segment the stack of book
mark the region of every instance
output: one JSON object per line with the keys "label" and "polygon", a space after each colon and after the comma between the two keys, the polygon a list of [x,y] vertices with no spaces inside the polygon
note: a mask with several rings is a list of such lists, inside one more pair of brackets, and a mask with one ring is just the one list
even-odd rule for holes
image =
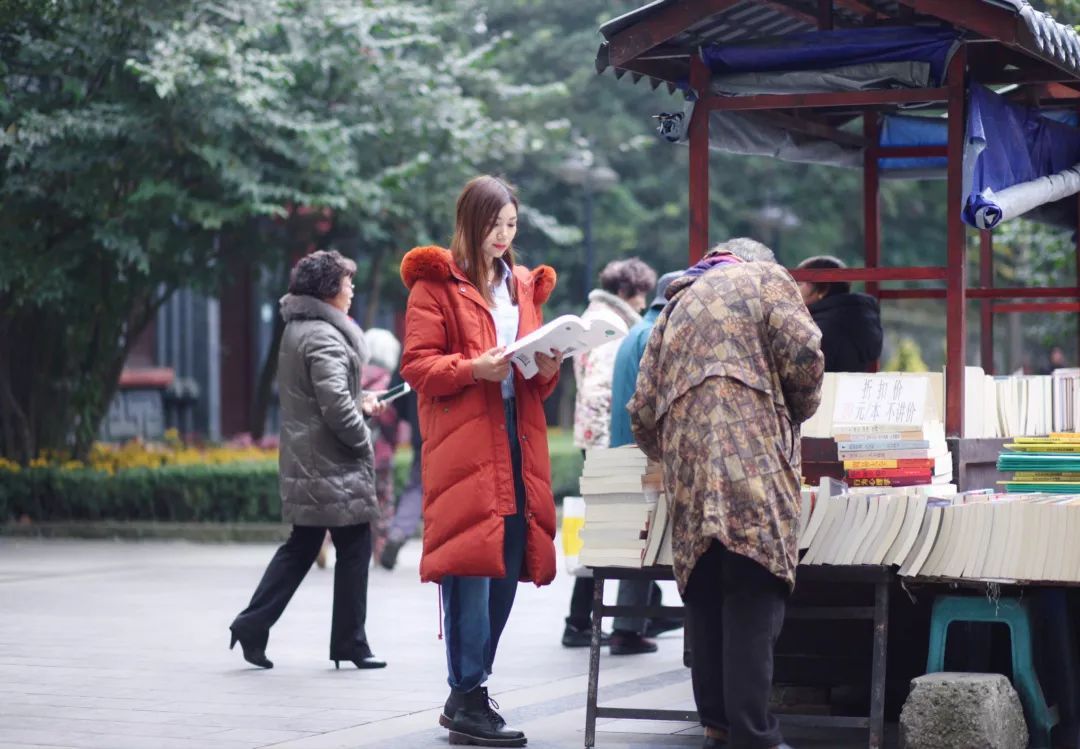
{"label": "stack of book", "polygon": [[1059,432],[1074,432],[1080,429],[1080,368],[1064,368],[1053,370],[1051,378],[1053,421],[1052,428]]}
{"label": "stack of book", "polygon": [[1010,493],[1021,493],[1038,492],[1065,494],[1080,493],[1080,433],[1053,433],[1045,437],[1019,437],[1004,446],[1007,451],[999,455],[997,467],[1001,472],[1013,472],[1011,479],[1002,483]]}
{"label": "stack of book", "polygon": [[1045,492],[997,494],[988,489],[937,497],[925,487],[870,493],[853,490],[818,500],[807,527],[800,538],[800,548],[806,549],[802,565],[894,565],[902,577],[991,581],[1080,582],[1080,545],[1069,541],[1080,534],[1080,494],[1050,494]]}
{"label": "stack of book", "polygon": [[837,443],[838,458],[843,462],[846,483],[852,487],[906,487],[950,484],[953,476],[951,458],[945,439],[944,429],[941,421],[931,421],[914,428],[906,428],[870,425],[838,426],[834,438]]}
{"label": "stack of book", "polygon": [[[593,567],[642,567],[649,542],[649,533],[655,519],[666,521],[666,503],[662,508],[664,517],[660,518],[657,509],[662,492],[662,479],[659,465],[651,464],[637,446],[630,445],[616,448],[595,448],[587,451],[580,483],[581,494],[585,503],[585,521],[580,535],[582,546],[579,557],[581,565]],[[656,534],[654,557],[659,555],[663,532]]]}
{"label": "stack of book", "polygon": [[1080,530],[1080,495],[1040,494],[992,494],[984,492],[959,495],[952,501],[937,503],[928,508],[917,550],[899,570],[900,576],[1044,582],[1080,582],[1080,545],[1070,542]]}
{"label": "stack of book", "polygon": [[899,489],[870,493],[847,493],[818,499],[809,523],[800,536],[800,547],[807,550],[800,563],[810,565],[900,565],[908,558],[921,528],[925,509],[929,499],[922,490]]}

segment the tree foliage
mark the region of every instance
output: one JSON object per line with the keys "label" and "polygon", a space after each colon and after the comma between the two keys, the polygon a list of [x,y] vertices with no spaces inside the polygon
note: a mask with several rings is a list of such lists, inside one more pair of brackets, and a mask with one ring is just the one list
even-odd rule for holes
{"label": "tree foliage", "polygon": [[242,0],[227,4],[194,0],[164,4],[123,0],[57,0],[23,6],[0,25],[3,94],[0,98],[0,204],[0,454],[26,461],[44,449],[87,450],[111,397],[127,351],[162,302],[180,285],[213,289],[230,269],[249,261],[279,266],[291,250],[289,222],[331,212],[335,231],[374,252],[397,247],[448,213],[442,185],[544,146],[544,125],[489,114],[493,101],[535,111],[562,87],[513,86],[483,63],[490,46],[449,46],[444,39],[460,19],[416,3],[330,0]]}

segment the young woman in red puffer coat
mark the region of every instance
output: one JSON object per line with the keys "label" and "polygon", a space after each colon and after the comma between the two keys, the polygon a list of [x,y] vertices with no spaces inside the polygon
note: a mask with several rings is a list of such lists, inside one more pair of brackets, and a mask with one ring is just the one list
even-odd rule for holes
{"label": "young woman in red puffer coat", "polygon": [[515,263],[512,243],[516,233],[518,201],[511,187],[495,177],[483,176],[468,182],[458,199],[454,237],[449,250],[431,246],[415,248],[404,257],[400,270],[409,293],[401,373],[417,392],[423,445],[422,466],[424,527],[420,579],[441,584],[450,693],[439,723],[450,730],[450,743],[484,746],[525,746],[524,733],[509,729],[493,707],[484,684],[491,672],[498,643],[511,609],[519,580],[545,586],[555,576],[555,518],[543,401],[556,385],[561,354],[537,355],[539,373],[529,380],[512,368],[504,347],[542,325],[541,307],[555,285],[555,271],[546,265],[530,271]]}

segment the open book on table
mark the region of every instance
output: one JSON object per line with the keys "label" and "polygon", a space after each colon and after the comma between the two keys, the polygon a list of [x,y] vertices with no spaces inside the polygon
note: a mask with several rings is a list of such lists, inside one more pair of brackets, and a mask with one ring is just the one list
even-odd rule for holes
{"label": "open book on table", "polygon": [[569,357],[623,337],[625,333],[610,323],[600,320],[594,320],[590,323],[586,323],[576,315],[563,315],[551,321],[529,334],[517,340],[506,348],[506,353],[510,355],[512,362],[526,379],[531,379],[538,371],[535,359],[537,353],[549,354],[555,350],[560,351],[564,358]]}

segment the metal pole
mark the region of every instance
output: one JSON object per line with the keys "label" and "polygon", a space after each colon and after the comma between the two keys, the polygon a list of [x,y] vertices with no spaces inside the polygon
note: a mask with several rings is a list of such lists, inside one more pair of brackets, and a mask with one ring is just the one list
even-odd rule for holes
{"label": "metal pole", "polygon": [[964,136],[966,49],[962,45],[954,54],[947,71],[948,99],[947,233],[947,347],[945,428],[948,437],[963,437],[964,391],[964,369],[966,362],[966,291],[967,287],[966,258],[966,231],[960,215],[963,200],[962,169],[963,143]]}
{"label": "metal pole", "polygon": [[689,126],[689,189],[688,193],[689,211],[689,263],[693,264],[701,260],[707,250],[709,235],[709,84],[711,73],[699,54],[694,53],[690,61],[690,84],[698,98]]}
{"label": "metal pole", "polygon": [[[980,338],[981,364],[986,374],[994,374],[993,307],[995,302],[991,299],[982,299],[980,303]],[[984,230],[980,232],[980,262],[979,266],[980,284],[981,288],[992,288],[994,284],[993,263],[993,240],[991,231]]]}
{"label": "metal pole", "polygon": [[593,287],[595,273],[595,256],[593,243],[592,230],[593,198],[592,189],[587,176],[584,186],[585,191],[583,231],[586,256],[585,261],[584,296],[586,302]]}

